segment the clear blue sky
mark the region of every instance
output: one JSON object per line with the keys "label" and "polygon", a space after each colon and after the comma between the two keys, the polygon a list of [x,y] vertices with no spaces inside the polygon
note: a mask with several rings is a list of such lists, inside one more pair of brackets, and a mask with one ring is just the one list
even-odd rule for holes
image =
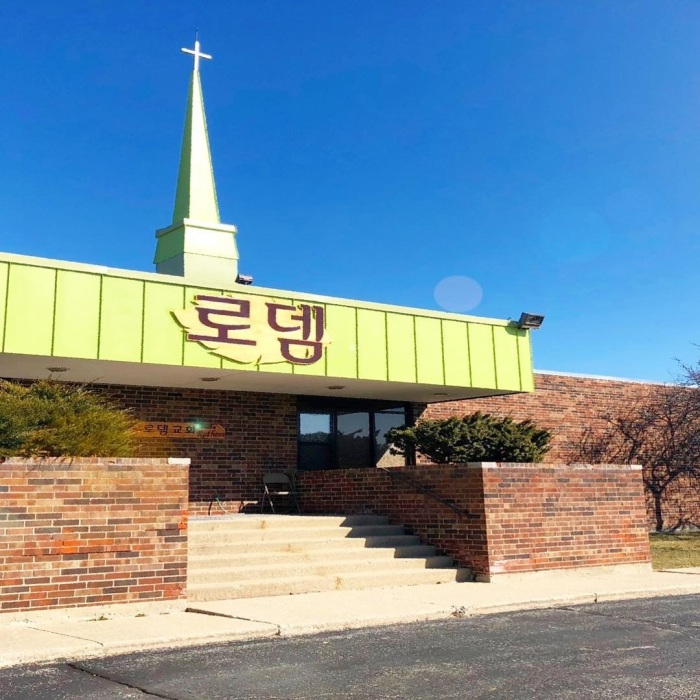
{"label": "clear blue sky", "polygon": [[191,59],[180,52],[199,27],[203,50],[215,56],[201,68],[222,221],[238,225],[242,272],[253,274],[259,285],[435,309],[435,287],[448,276],[474,278],[483,289],[483,301],[469,313],[498,318],[516,317],[524,310],[547,315],[543,328],[534,335],[535,368],[667,381],[676,371],[674,357],[690,363],[697,359],[700,240],[700,3],[679,0],[595,2],[355,0],[236,0],[120,2],[34,0],[0,7],[3,98],[0,110],[1,210],[0,249],[9,252],[151,271],[156,229],[170,224]]}

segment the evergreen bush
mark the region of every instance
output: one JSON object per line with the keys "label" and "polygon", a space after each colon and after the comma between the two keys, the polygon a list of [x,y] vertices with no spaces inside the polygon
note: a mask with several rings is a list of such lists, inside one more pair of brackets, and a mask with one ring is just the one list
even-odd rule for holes
{"label": "evergreen bush", "polygon": [[90,391],[86,386],[65,383],[50,379],[41,379],[28,386],[0,379],[0,456],[45,457],[111,456],[118,457],[128,456],[132,453],[134,420],[128,411],[115,406],[107,399]]}
{"label": "evergreen bush", "polygon": [[538,428],[531,420],[516,422],[511,418],[496,418],[488,414],[477,412],[470,415],[437,420],[419,420],[414,427],[393,428],[387,434],[387,440],[391,445],[390,449],[393,454],[409,456],[419,452],[435,463],[457,463],[490,461],[505,462],[540,462],[548,450],[552,435],[550,431]]}

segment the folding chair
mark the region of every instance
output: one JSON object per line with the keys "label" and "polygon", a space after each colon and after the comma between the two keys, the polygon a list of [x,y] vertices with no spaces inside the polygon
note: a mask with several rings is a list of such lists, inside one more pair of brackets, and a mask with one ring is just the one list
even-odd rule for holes
{"label": "folding chair", "polygon": [[301,512],[297,496],[298,493],[293,479],[287,473],[281,472],[268,472],[263,475],[263,493],[261,503],[261,513],[264,512],[266,501],[270,506],[271,512],[276,514],[275,505],[275,500],[285,505],[285,510],[280,512],[289,513],[293,511]]}

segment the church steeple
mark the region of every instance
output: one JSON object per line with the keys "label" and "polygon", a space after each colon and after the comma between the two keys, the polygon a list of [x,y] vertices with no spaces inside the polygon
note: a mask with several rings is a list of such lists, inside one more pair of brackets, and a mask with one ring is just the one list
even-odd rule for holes
{"label": "church steeple", "polygon": [[209,55],[201,53],[198,38],[193,49],[181,49],[194,57],[194,69],[191,77],[172,225],[157,231],[157,247],[155,259],[157,272],[184,276],[210,285],[229,284],[236,282],[238,254],[235,238],[237,231],[235,226],[224,225],[220,223],[199,70],[200,58],[211,59]]}

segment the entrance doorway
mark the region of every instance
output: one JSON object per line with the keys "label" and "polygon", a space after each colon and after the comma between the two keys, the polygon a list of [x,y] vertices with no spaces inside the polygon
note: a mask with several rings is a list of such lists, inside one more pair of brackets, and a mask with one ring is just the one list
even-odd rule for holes
{"label": "entrance doorway", "polygon": [[406,406],[401,404],[355,400],[334,400],[307,398],[298,400],[298,469],[303,470],[317,470],[400,465],[404,464],[404,457],[390,454],[385,435],[389,429],[406,425]]}

